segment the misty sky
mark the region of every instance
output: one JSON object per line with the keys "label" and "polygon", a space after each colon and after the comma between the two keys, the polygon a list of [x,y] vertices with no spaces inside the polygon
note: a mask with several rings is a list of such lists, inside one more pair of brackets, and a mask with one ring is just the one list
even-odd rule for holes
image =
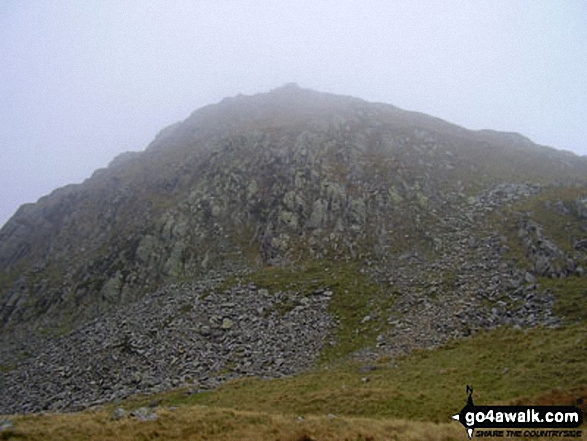
{"label": "misty sky", "polygon": [[59,186],[84,180],[122,151],[143,150],[161,128],[187,117],[194,109],[232,95],[264,92],[289,82],[321,91],[351,95],[431,114],[472,129],[488,128],[520,132],[538,143],[587,155],[587,2],[583,0],[397,1],[273,1],[242,0],[158,1],[0,0],[0,226],[25,202],[32,202]]}

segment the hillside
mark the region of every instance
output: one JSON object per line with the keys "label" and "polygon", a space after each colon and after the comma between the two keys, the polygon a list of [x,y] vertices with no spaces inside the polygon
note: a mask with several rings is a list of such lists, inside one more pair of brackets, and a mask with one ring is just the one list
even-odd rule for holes
{"label": "hillside", "polygon": [[430,116],[349,97],[326,94],[288,85],[263,94],[233,97],[195,111],[186,120],[163,130],[143,152],[122,154],[81,184],[67,186],[19,209],[0,231],[0,347],[3,403],[0,412],[79,409],[141,393],[157,393],[179,386],[205,390],[244,376],[283,377],[342,360],[371,361],[408,354],[416,348],[431,348],[496,327],[557,328],[584,322],[587,257],[587,159],[536,144],[519,134],[468,130]]}

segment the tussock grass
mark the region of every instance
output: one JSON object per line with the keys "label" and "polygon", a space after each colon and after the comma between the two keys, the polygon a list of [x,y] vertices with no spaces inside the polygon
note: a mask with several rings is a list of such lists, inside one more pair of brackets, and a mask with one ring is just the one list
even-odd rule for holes
{"label": "tussock grass", "polygon": [[[578,399],[587,397],[587,322],[557,329],[514,330],[505,328],[477,334],[467,339],[453,342],[435,350],[422,350],[398,359],[381,359],[370,372],[361,371],[362,365],[348,362],[322,367],[312,372],[288,378],[268,380],[252,378],[233,381],[216,390],[188,396],[182,391],[173,391],[159,395],[158,421],[141,422],[131,418],[115,421],[109,417],[117,406],[130,410],[147,405],[155,397],[138,397],[92,411],[71,414],[37,415],[11,417],[15,427],[3,432],[0,439],[47,440],[176,440],[268,440],[301,441],[316,440],[463,440],[466,436],[463,427],[449,418],[465,404],[465,384],[473,384],[476,404],[576,404]],[[587,439],[586,429],[582,439]]]}
{"label": "tussock grass", "polygon": [[[438,349],[416,351],[409,355],[398,359],[384,359],[375,364],[376,369],[369,372],[360,371],[363,365],[349,362],[327,366],[293,377],[269,380],[254,378],[241,379],[227,384],[216,390],[188,396],[181,391],[171,392],[160,396],[164,405],[205,405],[217,408],[230,408],[242,411],[303,415],[324,415],[333,414],[349,417],[365,417],[383,419],[407,419],[440,423],[448,420],[452,414],[463,406],[465,397],[465,385],[470,384],[475,387],[475,399],[478,404],[506,404],[523,397],[543,396],[557,390],[569,397],[567,402],[557,404],[574,404],[573,399],[586,398],[587,382],[587,360],[584,353],[587,342],[587,324],[583,323],[565,328],[520,330],[506,328],[477,334],[465,340],[450,343]],[[137,407],[148,404],[150,398],[140,398],[131,404]]]}
{"label": "tussock grass", "polygon": [[574,276],[563,279],[558,279],[540,278],[539,281],[542,288],[547,288],[551,289],[555,296],[555,301],[554,310],[555,314],[570,323],[581,321],[587,321],[587,277],[576,277]]}
{"label": "tussock grass", "polygon": [[292,441],[333,440],[366,441],[371,440],[442,441],[461,440],[465,432],[459,424],[449,422],[441,424],[414,422],[402,420],[376,420],[364,418],[344,418],[333,416],[308,417],[301,419],[294,415],[275,415],[191,406],[172,410],[166,409],[158,411],[159,417],[157,421],[143,422],[131,419],[112,421],[106,411],[60,414],[39,415],[14,418],[14,429],[5,432],[1,439],[59,441],[73,440],[77,441],[94,440],[112,441],[143,440],[239,440],[243,441],[272,440]]}
{"label": "tussock grass", "polygon": [[[406,418],[438,422],[446,421],[454,410],[462,407],[465,385],[473,384],[478,401],[487,403],[506,402],[522,395],[533,395],[556,388],[566,389],[587,384],[587,360],[584,353],[587,342],[587,325],[583,324],[565,329],[543,329],[521,330],[503,329],[479,334],[464,341],[452,343],[436,350],[422,350],[397,360],[384,360],[377,365],[377,369],[369,373],[362,373],[358,364],[343,364],[290,378],[273,380],[247,379],[234,382],[215,391],[194,396],[189,399],[201,404],[250,410],[275,411],[303,414],[325,414],[332,413],[350,416],[365,416],[387,418]],[[363,377],[368,377],[370,381],[363,382]]]}

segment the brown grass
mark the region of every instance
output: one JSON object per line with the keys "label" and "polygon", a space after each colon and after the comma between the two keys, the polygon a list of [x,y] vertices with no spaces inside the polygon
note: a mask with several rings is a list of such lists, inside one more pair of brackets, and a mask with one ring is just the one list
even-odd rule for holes
{"label": "brown grass", "polygon": [[[368,441],[385,440],[408,441],[458,441],[467,439],[465,431],[459,423],[451,421],[442,424],[394,419],[377,419],[330,416],[316,416],[301,418],[297,416],[238,411],[200,406],[158,409],[158,421],[143,422],[130,418],[114,421],[110,417],[110,413],[104,410],[87,411],[73,414],[41,414],[29,416],[13,417],[14,428],[0,432],[0,440],[87,441],[174,440],[261,441],[265,440],[280,441]],[[573,440],[587,440],[587,431],[583,429],[582,437]],[[498,440],[502,438],[484,437],[484,439]]]}
{"label": "brown grass", "polygon": [[144,422],[129,418],[118,421],[111,420],[109,413],[104,410],[71,414],[52,414],[17,417],[13,419],[14,428],[0,433],[0,439],[61,441],[72,440],[80,441],[91,440],[117,441],[136,440],[237,440],[241,441],[256,440],[308,441],[337,440],[361,441],[374,440],[412,440],[447,441],[464,439],[464,429],[457,423],[436,424],[427,422],[414,422],[402,420],[380,420],[361,418],[344,418],[335,416],[309,417],[301,419],[294,415],[272,415],[261,413],[243,412],[198,406],[189,406],[173,410],[165,409],[158,410],[159,420]]}

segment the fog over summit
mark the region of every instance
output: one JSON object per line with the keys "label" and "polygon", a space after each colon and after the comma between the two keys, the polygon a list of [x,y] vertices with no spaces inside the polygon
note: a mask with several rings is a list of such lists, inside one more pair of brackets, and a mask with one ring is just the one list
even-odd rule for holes
{"label": "fog over summit", "polygon": [[510,132],[467,129],[433,116],[367,100],[287,84],[267,92],[229,97],[196,109],[182,121],[162,129],[142,152],[123,153],[83,182],[59,188],[32,204],[24,204],[0,230],[0,338],[2,401],[0,413],[76,410],[142,393],[157,393],[181,386],[207,389],[246,376],[277,377],[292,375],[312,369],[321,361],[370,360],[407,354],[417,348],[433,348],[480,331],[506,327],[556,327],[584,319],[575,292],[548,288],[584,281],[587,264],[587,159],[532,142],[529,138]]}
{"label": "fog over summit", "polygon": [[0,165],[0,224],[6,221],[22,203],[31,202],[59,187],[82,181],[123,151],[142,151],[160,129],[184,118],[195,109],[241,93],[247,95],[264,92],[292,81],[308,88],[380,102],[433,115],[470,129],[488,129],[520,133],[537,143],[586,154],[584,124],[587,70],[582,49],[586,40],[585,5],[582,1],[458,2],[431,3],[426,1],[371,2],[367,5],[354,1],[282,4],[266,1],[236,2],[207,2],[103,1],[92,5],[65,0],[48,3],[3,2],[0,8],[0,127]]}

